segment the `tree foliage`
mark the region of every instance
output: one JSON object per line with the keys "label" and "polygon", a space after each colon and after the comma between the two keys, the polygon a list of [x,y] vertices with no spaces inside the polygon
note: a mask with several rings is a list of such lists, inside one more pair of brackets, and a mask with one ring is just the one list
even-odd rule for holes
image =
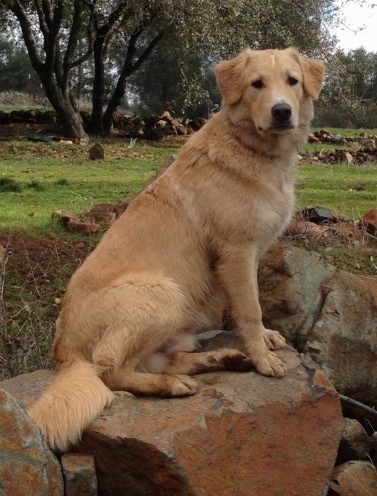
{"label": "tree foliage", "polygon": [[[73,87],[77,87],[84,67],[93,71],[92,101],[93,107],[90,131],[97,134],[110,133],[114,113],[122,102],[130,81],[156,51],[163,39],[165,47],[173,48],[167,55],[171,57],[171,68],[176,68],[183,93],[193,94],[193,88],[198,89],[208,61],[232,55],[247,46],[255,48],[282,48],[293,45],[308,54],[314,55],[327,50],[331,47],[332,39],[328,31],[329,24],[336,14],[337,4],[335,0],[305,0],[290,2],[274,0],[229,0],[223,3],[215,0],[0,0],[4,13],[12,13],[19,24],[32,66],[42,82],[47,96],[61,118],[67,134],[78,139],[86,139]],[[192,64],[194,59],[199,60],[190,78],[182,68],[182,60]],[[161,50],[154,60],[154,72],[158,73],[160,60],[164,56]],[[105,80],[110,76],[114,80],[110,94]]]}
{"label": "tree foliage", "polygon": [[317,110],[317,119],[329,125],[340,127],[344,126],[373,128],[377,127],[377,53],[368,52],[361,48],[346,53],[338,49],[328,60],[327,80]]}

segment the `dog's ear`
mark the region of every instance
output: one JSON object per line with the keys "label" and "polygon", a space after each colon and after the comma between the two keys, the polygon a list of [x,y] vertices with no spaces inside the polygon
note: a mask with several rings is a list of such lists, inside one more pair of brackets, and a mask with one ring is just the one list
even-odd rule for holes
{"label": "dog's ear", "polygon": [[247,58],[247,54],[243,52],[236,57],[230,60],[219,62],[215,68],[215,73],[218,86],[219,87],[223,97],[226,102],[231,105],[237,103],[241,98],[243,91],[243,73]]}
{"label": "dog's ear", "polygon": [[325,68],[323,63],[317,60],[306,58],[300,56],[300,61],[303,72],[303,83],[304,89],[308,95],[314,99],[317,99],[320,93],[324,76]]}

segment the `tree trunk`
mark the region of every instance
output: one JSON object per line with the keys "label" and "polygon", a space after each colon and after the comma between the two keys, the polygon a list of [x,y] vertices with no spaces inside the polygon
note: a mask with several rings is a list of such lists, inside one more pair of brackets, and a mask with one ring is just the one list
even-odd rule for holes
{"label": "tree trunk", "polygon": [[121,103],[125,94],[126,88],[127,78],[119,77],[116,87],[108,105],[104,114],[103,119],[103,129],[106,134],[110,134],[113,122],[115,112]]}
{"label": "tree trunk", "polygon": [[67,50],[64,55],[59,43],[62,24],[65,13],[65,3],[61,0],[52,3],[43,2],[43,10],[39,2],[36,8],[40,7],[39,16],[40,28],[44,38],[45,58],[41,58],[34,35],[32,23],[28,16],[29,12],[21,2],[13,2],[8,6],[20,23],[26,47],[33,67],[40,78],[48,99],[58,115],[62,123],[65,136],[76,141],[85,142],[89,139],[84,129],[81,117],[74,97],[69,88],[69,74],[72,67],[76,65],[79,61],[72,61],[71,57],[77,44],[78,34],[83,5],[79,0],[73,3],[74,11],[73,15],[74,19],[68,38]]}
{"label": "tree trunk", "polygon": [[95,70],[93,82],[92,95],[92,116],[88,128],[88,132],[95,135],[101,136],[105,134],[103,124],[103,113],[105,89],[105,71],[104,66],[105,54],[103,46],[104,42],[104,36],[98,36],[94,43],[93,50]]}
{"label": "tree trunk", "polygon": [[54,78],[50,74],[50,77],[44,78],[42,82],[46,92],[46,95],[58,115],[63,127],[63,132],[65,137],[78,142],[84,143],[89,141],[89,138],[83,126],[82,118],[76,105],[73,105],[74,99],[69,90],[63,94],[60,88],[56,84]]}
{"label": "tree trunk", "polygon": [[134,31],[129,40],[126,57],[114,92],[111,98],[103,117],[103,129],[106,134],[110,134],[114,116],[114,114],[124,98],[127,82],[130,76],[139,68],[152,52],[156,46],[164,36],[163,32],[158,33],[150,42],[138,58],[134,63],[134,58],[136,51],[136,43],[146,27],[141,26]]}

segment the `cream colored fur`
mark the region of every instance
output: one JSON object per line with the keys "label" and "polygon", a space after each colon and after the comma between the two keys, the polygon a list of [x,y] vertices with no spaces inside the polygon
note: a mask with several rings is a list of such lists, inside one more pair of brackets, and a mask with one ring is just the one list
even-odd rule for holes
{"label": "cream colored fur", "polygon": [[[298,146],[305,143],[313,113],[312,100],[319,95],[324,69],[320,62],[303,58],[294,50],[245,51],[232,60],[221,62],[216,69],[217,81],[223,96],[222,109],[183,146],[174,163],[136,198],[118,221],[110,228],[94,251],[72,277],[62,304],[53,351],[58,370],[57,377],[28,412],[38,423],[53,449],[63,451],[78,441],[83,429],[113,400],[112,390],[125,390],[133,393],[178,396],[194,394],[198,384],[188,375],[211,370],[246,370],[252,366],[261,374],[278,377],[285,375],[284,365],[271,350],[284,346],[284,339],[276,332],[264,328],[258,299],[257,270],[259,257],[283,230],[291,216],[294,205],[294,182]],[[236,350],[224,349],[203,353],[192,352],[195,347],[194,334],[211,326],[220,305],[230,310],[235,331],[243,346],[244,354]]]}

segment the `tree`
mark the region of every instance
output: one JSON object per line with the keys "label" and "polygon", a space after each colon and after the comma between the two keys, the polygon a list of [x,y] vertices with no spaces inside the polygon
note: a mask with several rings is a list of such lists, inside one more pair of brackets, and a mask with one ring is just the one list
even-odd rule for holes
{"label": "tree", "polygon": [[[25,44],[33,67],[42,82],[46,95],[62,121],[66,136],[82,141],[87,141],[87,136],[83,128],[76,101],[70,89],[70,73],[73,68],[90,55],[90,45],[81,59],[74,59],[78,42],[78,34],[86,14],[85,6],[83,0],[74,0],[70,2],[62,0],[37,0],[33,1],[21,0],[5,0],[5,5],[16,17],[21,28]],[[43,51],[40,50],[39,37],[43,39]],[[71,2],[72,8],[67,7]]]}
{"label": "tree", "polygon": [[373,128],[377,126],[377,53],[371,53],[361,48],[347,53],[338,49],[331,57],[328,62],[327,80],[316,113],[317,119],[324,124],[339,127],[346,125],[350,127],[365,127]]}
{"label": "tree", "polygon": [[[138,98],[140,112],[148,114],[160,114],[165,110],[176,115],[192,114],[193,109],[204,104],[208,108],[210,99],[209,88],[210,87],[207,68],[210,63],[207,59],[195,53],[185,54],[185,58],[175,47],[163,40],[159,46],[132,78],[130,82],[130,87],[132,91]],[[211,70],[211,81],[213,84],[215,78]]]}
{"label": "tree", "polygon": [[[109,133],[115,112],[124,98],[129,80],[143,65],[163,39],[178,51],[183,61],[192,52],[201,58],[228,56],[247,46],[256,48],[296,46],[311,54],[327,48],[330,37],[325,23],[334,18],[337,4],[335,0],[304,0],[292,2],[281,2],[277,0],[229,0],[225,3],[213,0],[1,0],[6,12],[12,12],[19,23],[32,65],[40,78],[48,98],[62,120],[67,135],[82,140],[87,138],[71,86],[73,70],[90,58],[94,63],[93,89],[92,94],[93,110],[89,131],[98,134]],[[104,111],[106,89],[105,76],[109,74],[109,64],[115,77],[114,89]],[[115,71],[110,55],[115,51],[115,46],[119,55],[119,64]]]}

